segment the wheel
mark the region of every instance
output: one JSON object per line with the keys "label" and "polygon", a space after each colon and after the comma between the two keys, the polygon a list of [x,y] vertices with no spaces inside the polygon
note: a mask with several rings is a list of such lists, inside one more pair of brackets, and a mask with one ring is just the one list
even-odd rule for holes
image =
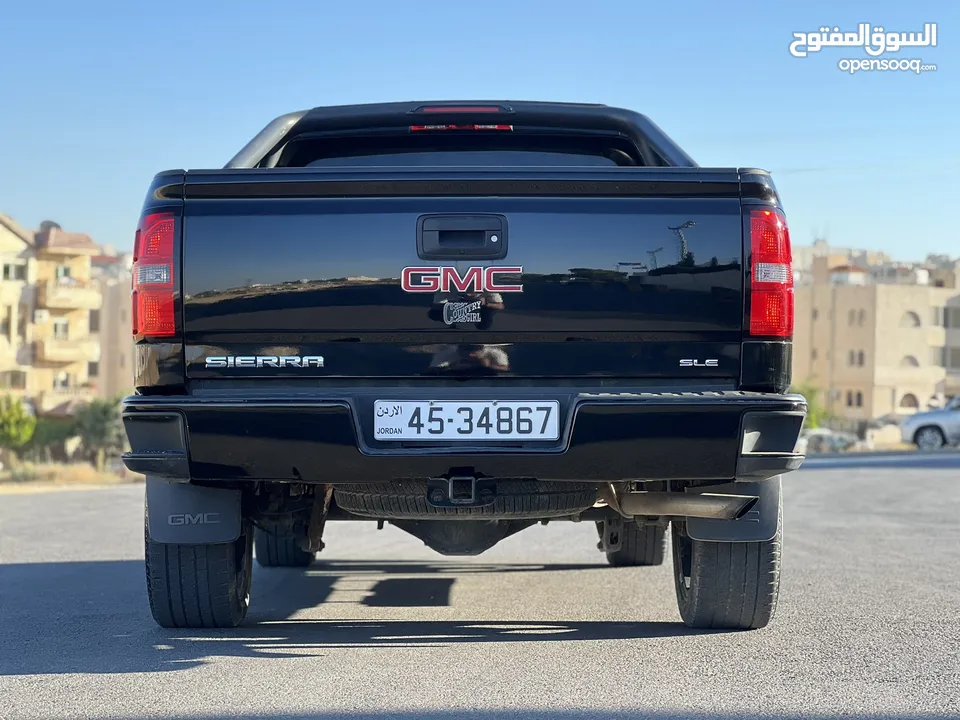
{"label": "wheel", "polygon": [[657,566],[663,564],[665,553],[665,527],[653,525],[639,525],[635,522],[625,521],[622,533],[621,548],[617,551],[605,553],[609,564],[616,567],[631,566]]}
{"label": "wheel", "polygon": [[299,546],[297,537],[292,536],[278,535],[258,529],[255,533],[255,552],[257,563],[263,567],[308,567],[314,560],[316,554],[302,550]]}
{"label": "wheel", "polygon": [[145,564],[148,596],[151,612],[156,623],[164,628],[235,628],[242,622],[247,614],[252,576],[253,536],[252,527],[246,526],[238,539],[231,543],[203,545],[162,544],[152,541],[145,529]]}
{"label": "wheel", "polygon": [[765,628],[775,614],[779,591],[782,530],[778,518],[777,533],[773,539],[763,542],[704,542],[691,539],[686,533],[686,523],[673,522],[672,543],[675,585],[679,611],[684,623],[690,628],[740,630]]}
{"label": "wheel", "polygon": [[914,442],[920,450],[937,450],[943,447],[946,443],[946,439],[941,429],[935,426],[930,425],[921,427],[917,430],[914,436]]}

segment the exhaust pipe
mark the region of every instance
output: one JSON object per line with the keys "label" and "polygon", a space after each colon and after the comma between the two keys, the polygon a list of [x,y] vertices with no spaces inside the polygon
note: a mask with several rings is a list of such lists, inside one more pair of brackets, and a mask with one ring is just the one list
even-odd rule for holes
{"label": "exhaust pipe", "polygon": [[626,516],[663,516],[686,517],[726,520],[738,519],[747,513],[759,500],[758,496],[713,494],[705,493],[699,494],[675,492],[630,492],[618,496],[619,511]]}

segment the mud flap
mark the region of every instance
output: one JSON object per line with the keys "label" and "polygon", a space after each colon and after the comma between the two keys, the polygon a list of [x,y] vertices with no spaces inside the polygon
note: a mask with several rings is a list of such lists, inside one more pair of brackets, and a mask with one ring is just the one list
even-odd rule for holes
{"label": "mud flap", "polygon": [[239,537],[242,525],[241,500],[241,491],[237,489],[225,489],[194,486],[186,483],[170,482],[160,478],[148,476],[146,480],[146,493],[148,529],[151,540],[165,544],[213,544],[233,542]]}
{"label": "mud flap", "polygon": [[758,502],[741,518],[734,520],[723,520],[696,518],[686,518],[686,527],[688,535],[694,540],[712,542],[762,542],[770,540],[776,535],[780,519],[782,503],[781,491],[782,487],[780,475],[758,482],[741,482],[698,488],[688,488],[687,492],[706,492],[720,494],[755,495],[759,497]]}

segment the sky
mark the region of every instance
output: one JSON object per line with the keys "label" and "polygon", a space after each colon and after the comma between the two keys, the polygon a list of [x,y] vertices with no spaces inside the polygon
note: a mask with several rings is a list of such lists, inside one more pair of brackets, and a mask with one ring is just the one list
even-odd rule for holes
{"label": "sky", "polygon": [[[615,0],[541,1],[397,2],[393,0],[286,2],[193,0],[160,2],[9,2],[0,19],[0,210],[30,229],[47,219],[127,251],[150,178],[162,169],[220,168],[271,119],[287,112],[323,105],[412,100],[491,99],[597,102],[637,110],[652,119],[702,166],[758,167],[770,170],[782,195],[794,244],[807,244],[820,235],[836,246],[881,249],[899,260],[922,260],[928,252],[960,255],[960,230],[950,218],[960,199],[960,2],[808,1],[802,3]],[[853,33],[862,22],[891,32],[923,32],[924,23],[937,23],[937,46],[905,49],[882,57],[915,58],[937,66],[936,72],[842,72],[840,59],[868,57],[863,48],[828,47],[798,58],[788,50],[796,32],[815,32],[824,25]]]}

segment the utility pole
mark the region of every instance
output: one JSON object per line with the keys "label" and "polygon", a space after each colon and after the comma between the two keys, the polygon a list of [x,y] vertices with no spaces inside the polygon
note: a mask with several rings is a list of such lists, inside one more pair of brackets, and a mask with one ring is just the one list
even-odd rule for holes
{"label": "utility pole", "polygon": [[647,253],[650,258],[652,269],[658,269],[658,261],[656,255],[657,253],[662,252],[664,248],[660,247],[655,250],[647,251]]}
{"label": "utility pole", "polygon": [[678,237],[680,249],[679,261],[683,261],[688,255],[688,248],[683,231],[684,230],[696,225],[696,223],[692,221],[688,221],[677,227],[669,227],[667,228],[676,233]]}

